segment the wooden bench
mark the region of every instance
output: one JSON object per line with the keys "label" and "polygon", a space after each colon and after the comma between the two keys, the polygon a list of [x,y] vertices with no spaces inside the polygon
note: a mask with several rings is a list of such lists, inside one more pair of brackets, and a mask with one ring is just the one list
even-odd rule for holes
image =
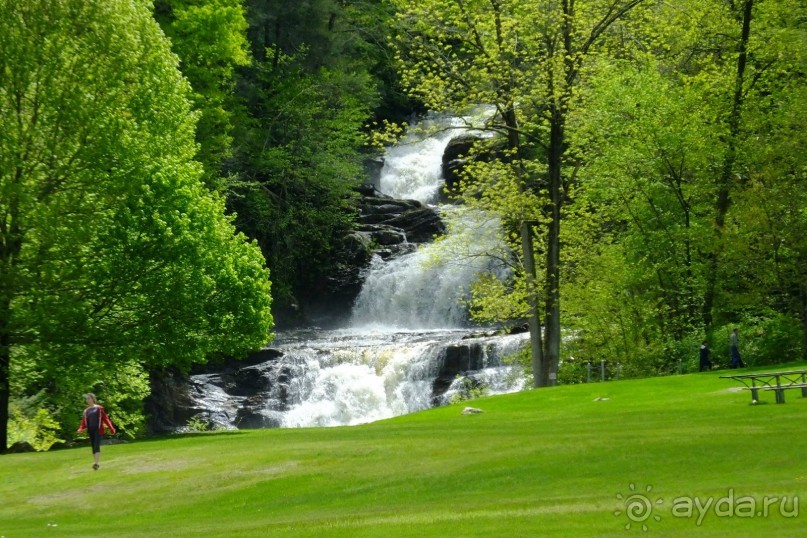
{"label": "wooden bench", "polygon": [[740,374],[724,376],[720,376],[720,378],[733,379],[744,384],[746,389],[751,391],[752,403],[759,401],[759,390],[770,391],[775,391],[776,403],[785,404],[785,390],[801,388],[802,397],[807,398],[807,370],[791,370],[793,371]]}

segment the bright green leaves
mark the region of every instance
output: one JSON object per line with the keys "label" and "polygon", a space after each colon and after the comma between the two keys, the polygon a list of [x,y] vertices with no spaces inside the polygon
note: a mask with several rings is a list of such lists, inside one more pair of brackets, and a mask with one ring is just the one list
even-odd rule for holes
{"label": "bright green leaves", "polygon": [[[566,328],[579,331],[578,350],[626,359],[625,350],[636,349],[641,371],[663,371],[678,353],[720,324],[771,310],[804,319],[803,261],[804,212],[795,208],[803,202],[804,152],[804,114],[805,7],[797,1],[718,2],[698,0],[673,3],[613,2],[455,2],[432,0],[418,3],[394,2],[400,13],[395,42],[400,69],[407,88],[434,108],[461,112],[478,103],[494,104],[499,114],[487,126],[501,136],[493,153],[481,142],[467,154],[462,187],[465,202],[500,214],[517,252],[520,220],[545,233],[535,250],[552,251],[559,228]],[[515,310],[499,300],[520,287],[484,281],[478,284],[480,318],[489,319],[496,310],[509,317]],[[545,260],[548,284],[557,264],[548,256]],[[544,295],[549,298],[555,285],[546,285]]]}
{"label": "bright green leaves", "polygon": [[189,81],[193,89],[191,98],[195,109],[199,112],[199,117],[196,138],[200,145],[198,159],[203,163],[205,183],[216,190],[226,190],[225,181],[221,178],[224,161],[232,155],[233,134],[236,110],[240,106],[234,96],[235,84],[235,72],[237,68],[249,65],[248,46],[246,38],[247,24],[245,11],[240,0],[212,0],[200,2],[186,2],[179,0],[165,0],[155,2],[155,17],[171,40],[171,49],[180,57],[182,73]]}
{"label": "bright green leaves", "polygon": [[[40,372],[32,386],[17,386],[17,390],[35,390],[42,382],[73,397],[132,367],[132,381],[152,364],[185,367],[218,352],[237,355],[267,343],[271,323],[268,275],[260,251],[236,233],[222,202],[201,184],[201,166],[192,160],[195,153],[195,117],[189,101],[190,87],[177,69],[177,60],[144,3],[60,1],[0,2],[0,32],[15,37],[0,44],[0,71],[4,77],[0,98],[0,117],[6,134],[0,135],[0,246],[0,265],[3,269],[0,297],[0,332],[11,344],[1,350],[5,358],[18,357]],[[136,414],[143,395],[136,395],[128,412]],[[113,388],[125,390],[126,382],[120,379]],[[2,376],[0,390],[9,378]]]}
{"label": "bright green leaves", "polygon": [[[795,207],[803,201],[803,120],[795,120],[804,110],[803,76],[792,60],[804,66],[804,28],[794,21],[803,20],[804,7],[788,2],[754,2],[743,75],[739,75],[743,4],[694,1],[674,5],[659,5],[659,16],[642,33],[653,45],[640,54],[632,53],[629,62],[606,61],[592,67],[592,84],[582,96],[585,106],[575,118],[574,142],[587,160],[580,173],[582,183],[581,198],[597,210],[592,216],[602,222],[601,248],[591,253],[566,289],[567,306],[581,328],[591,334],[581,340],[591,353],[600,352],[607,341],[629,336],[623,344],[634,349],[638,357],[665,354],[667,363],[646,360],[647,372],[669,369],[674,359],[695,356],[684,344],[721,332],[723,324],[776,317],[776,312],[806,320],[804,308],[798,306],[803,272],[793,269],[805,247],[793,234],[802,234]],[[608,318],[630,322],[595,325]],[[607,315],[596,314],[601,305],[611,305]],[[601,283],[589,282],[600,271]],[[759,338],[768,338],[760,323]],[[760,343],[760,360],[766,356]],[[607,261],[612,269],[601,270]]]}

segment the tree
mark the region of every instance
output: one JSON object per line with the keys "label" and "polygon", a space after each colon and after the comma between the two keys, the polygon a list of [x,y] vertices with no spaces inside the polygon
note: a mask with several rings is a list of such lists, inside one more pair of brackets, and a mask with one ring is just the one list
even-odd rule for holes
{"label": "tree", "polygon": [[585,90],[586,105],[575,119],[575,145],[588,153],[579,173],[578,199],[594,207],[595,233],[587,238],[587,249],[566,289],[574,302],[571,312],[587,351],[619,357],[608,342],[620,342],[635,355],[645,355],[644,373],[670,371],[672,362],[694,356],[695,343],[723,332],[728,324],[747,323],[758,337],[757,360],[796,355],[799,339],[792,331],[802,319],[800,261],[805,246],[799,239],[803,227],[797,206],[803,198],[802,174],[804,138],[800,111],[804,111],[803,72],[804,59],[803,6],[787,2],[739,3],[697,1],[661,6],[635,41],[642,45],[622,53],[622,62],[599,65]]}
{"label": "tree", "polygon": [[[521,244],[523,269],[521,274],[526,283],[534,379],[536,386],[555,384],[560,350],[560,322],[561,224],[564,208],[573,180],[573,160],[568,153],[567,123],[586,60],[592,56],[610,31],[618,26],[643,0],[530,2],[505,0],[479,1],[431,0],[417,3],[395,0],[400,16],[396,40],[404,84],[431,109],[461,111],[480,104],[493,105],[497,112],[487,129],[502,134],[507,143],[501,161],[509,163],[516,188],[528,197],[507,197],[522,205],[507,212]],[[539,297],[533,240],[538,226],[543,227],[542,240],[538,248],[543,251],[545,276]],[[478,193],[482,181],[486,190],[495,191],[501,174],[491,174],[487,177],[474,177]],[[542,215],[538,220],[522,203],[535,195]],[[545,335],[542,341],[540,333],[539,298],[543,300]],[[508,193],[513,181],[507,180]]]}
{"label": "tree", "polygon": [[181,71],[191,84],[193,105],[200,113],[196,135],[200,147],[198,158],[203,165],[205,182],[208,186],[222,192],[228,187],[221,176],[222,167],[226,160],[232,157],[233,132],[235,118],[239,115],[241,106],[235,95],[235,77],[237,68],[249,65],[248,44],[246,37],[247,23],[241,0],[159,0],[154,3],[155,17],[171,41],[172,50],[179,56]]}
{"label": "tree", "polygon": [[[726,129],[722,161],[719,173],[715,179],[717,190],[715,210],[715,231],[718,239],[714,242],[715,248],[710,254],[710,265],[707,277],[707,286],[703,308],[705,325],[710,328],[712,324],[712,312],[714,305],[718,274],[719,258],[721,254],[721,236],[724,232],[725,220],[731,201],[731,193],[734,189],[737,159],[737,149],[742,141],[742,120],[747,94],[746,86],[749,42],[751,38],[751,25],[754,9],[754,0],[745,0],[737,6],[732,2],[731,7],[738,11],[740,32],[736,39],[736,62],[732,79],[730,105],[726,107],[724,119]],[[729,60],[733,59],[729,54]]]}
{"label": "tree", "polygon": [[240,230],[257,239],[272,271],[275,306],[289,313],[305,313],[307,305],[323,295],[335,265],[338,240],[352,228],[356,216],[355,189],[363,179],[363,137],[360,131],[378,99],[359,33],[351,30],[347,6],[328,0],[309,2],[251,0],[248,4],[249,36],[252,53],[251,67],[240,70],[238,89],[247,114],[235,131],[236,149],[234,158],[227,163],[226,171],[240,179],[228,198],[228,207],[237,213],[237,224]]}
{"label": "tree", "polygon": [[24,387],[33,394],[43,386],[81,390],[71,383],[78,379],[93,381],[134,368],[173,365],[183,368],[217,353],[236,356],[266,344],[272,324],[268,276],[260,251],[233,230],[232,219],[225,216],[223,201],[204,187],[194,139],[195,117],[189,105],[190,88],[178,71],[176,59],[145,2],[65,0],[0,1],[0,122],[0,265],[0,449],[6,447],[11,374],[24,368],[37,386]]}
{"label": "tree", "polygon": [[670,371],[678,357],[668,349],[675,342],[685,340],[702,328],[701,308],[707,265],[704,254],[711,248],[709,217],[713,208],[714,190],[706,179],[713,166],[709,149],[718,144],[718,133],[709,127],[710,110],[703,106],[703,94],[697,86],[679,84],[651,54],[622,61],[607,59],[591,68],[583,105],[572,118],[574,133],[570,140],[576,153],[586,155],[578,173],[577,214],[571,215],[563,241],[575,264],[565,281],[566,313],[577,333],[577,357],[617,360],[630,368],[627,373],[657,373]]}
{"label": "tree", "polygon": [[[807,43],[804,38],[807,31],[807,6],[802,2],[783,1],[777,2],[755,2],[747,49],[747,71],[742,91],[744,106],[736,144],[736,159],[731,187],[731,202],[725,221],[718,277],[735,284],[723,284],[722,300],[715,309],[717,321],[739,313],[782,320],[800,327],[800,343],[774,353],[769,350],[759,350],[774,360],[807,356],[807,290],[804,270],[807,259],[807,220],[804,208],[807,197],[805,174],[807,170],[807,97],[804,67],[807,63]],[[747,305],[756,306],[751,313]]]}

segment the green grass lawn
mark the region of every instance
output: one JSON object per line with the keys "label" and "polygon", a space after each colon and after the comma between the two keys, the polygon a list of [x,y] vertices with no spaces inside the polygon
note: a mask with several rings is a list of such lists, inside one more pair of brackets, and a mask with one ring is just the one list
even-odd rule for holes
{"label": "green grass lawn", "polygon": [[[294,536],[395,537],[630,536],[807,536],[807,506],[798,505],[795,497],[807,504],[807,401],[798,390],[788,391],[785,405],[775,405],[773,393],[764,393],[758,406],[734,381],[718,378],[727,371],[551,388],[482,399],[356,427],[261,430],[163,438],[102,447],[102,469],[93,472],[89,447],[43,453],[0,456],[0,537],[83,536]],[[461,415],[465,404],[483,409],[482,415]],[[806,366],[802,363],[760,368],[765,371]]]}

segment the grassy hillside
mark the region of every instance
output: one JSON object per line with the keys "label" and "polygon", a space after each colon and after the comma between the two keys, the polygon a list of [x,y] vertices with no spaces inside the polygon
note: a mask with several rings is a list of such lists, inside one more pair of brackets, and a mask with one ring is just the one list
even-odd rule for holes
{"label": "grassy hillside", "polygon": [[[477,415],[462,415],[460,404],[357,427],[250,431],[166,438],[102,447],[102,469],[93,472],[89,447],[38,454],[0,456],[0,536],[7,538],[51,536],[376,536],[380,537],[622,536],[643,533],[643,524],[653,536],[807,536],[807,507],[796,504],[795,495],[807,505],[807,398],[789,390],[786,405],[775,405],[773,393],[764,393],[758,405],[751,405],[749,393],[712,373],[554,388],[482,399],[469,403],[485,411]],[[780,369],[806,366],[792,363]]]}

